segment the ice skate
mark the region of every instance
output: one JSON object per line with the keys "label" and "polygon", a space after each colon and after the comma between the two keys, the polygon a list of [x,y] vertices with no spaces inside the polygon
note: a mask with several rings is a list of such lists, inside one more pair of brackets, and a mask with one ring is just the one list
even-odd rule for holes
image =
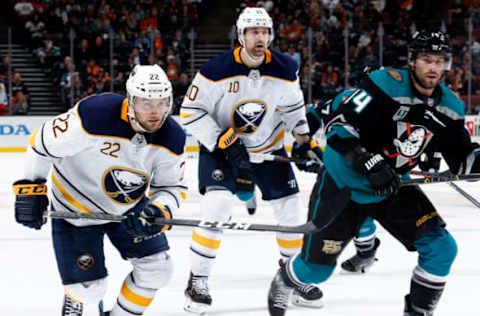
{"label": "ice skate", "polygon": [[375,256],[377,248],[380,244],[380,240],[376,237],[375,242],[373,249],[368,251],[362,252],[357,251],[355,255],[342,263],[341,266],[344,271],[350,273],[366,273],[371,267],[378,260]]}
{"label": "ice skate", "polygon": [[65,295],[62,310],[62,316],[82,316],[83,310],[83,304],[80,302],[75,301],[71,298],[69,296]]}
{"label": "ice skate", "polygon": [[212,299],[209,293],[208,283],[208,277],[204,276],[194,276],[191,272],[190,277],[188,282],[188,286],[185,291],[186,301],[184,307],[185,311],[201,315],[204,315],[208,309],[211,305]]}
{"label": "ice skate", "polygon": [[284,281],[281,274],[281,270],[279,269],[271,283],[268,295],[268,300],[269,314],[272,316],[281,316],[285,315],[291,295],[293,291],[293,287],[288,286]]}

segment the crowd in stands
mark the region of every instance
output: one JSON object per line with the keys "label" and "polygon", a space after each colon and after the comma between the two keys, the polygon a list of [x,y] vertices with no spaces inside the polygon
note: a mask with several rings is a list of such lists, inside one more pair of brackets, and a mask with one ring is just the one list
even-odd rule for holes
{"label": "crowd in stands", "polygon": [[185,80],[186,61],[189,55],[189,41],[186,33],[198,22],[197,1],[187,0],[145,1],[120,0],[116,1],[96,0],[83,0],[79,1],[59,0],[13,1],[18,15],[18,19],[24,26],[27,36],[29,46],[36,56],[43,69],[60,89],[59,93],[63,104],[68,108],[78,100],[90,94],[108,92],[124,93],[124,86],[130,70],[137,64],[158,64],[165,69],[169,78],[176,85],[182,85]]}
{"label": "crowd in stands", "polygon": [[[355,85],[364,67],[379,67],[380,36],[382,40],[383,66],[403,67],[407,65],[407,42],[415,29],[433,27],[442,29],[449,34],[454,56],[451,70],[445,74],[444,83],[463,98],[467,93],[470,56],[468,49],[468,18],[473,17],[473,41],[471,61],[472,71],[471,90],[474,97],[478,96],[479,101],[465,111],[469,113],[480,113],[480,1],[468,0],[455,0],[446,17],[439,19],[432,14],[416,9],[413,0],[377,1],[343,0],[318,0],[262,1],[242,0],[239,10],[247,6],[264,6],[273,18],[275,33],[273,47],[292,56],[300,66],[301,84],[306,96],[310,83],[313,102],[326,101],[342,90]],[[163,67],[174,84],[176,105],[180,104],[191,79],[187,73],[186,61],[191,53],[187,32],[198,24],[198,1],[186,0],[144,1],[122,0],[114,1],[98,0],[54,0],[18,1],[10,0],[17,3],[15,8],[29,36],[29,45],[35,53],[39,62],[59,87],[62,100],[67,108],[86,95],[111,91],[124,93],[124,84],[130,70],[134,65],[156,63]],[[311,29],[311,64],[309,64],[309,29]],[[70,33],[74,31],[72,58]],[[28,91],[19,90],[24,96],[28,103]],[[345,50],[345,36],[348,36],[348,46]],[[0,107],[2,100],[2,89],[0,85]],[[379,35],[380,24],[383,31],[383,36]],[[111,43],[114,54],[110,56]],[[344,57],[348,51],[348,63]],[[113,62],[113,73],[109,61]],[[18,102],[23,102],[20,94]]]}
{"label": "crowd in stands", "polygon": [[[365,67],[374,68],[380,66],[379,53],[379,24],[383,26],[383,66],[402,67],[407,66],[407,47],[408,41],[415,29],[435,28],[447,31],[453,50],[453,61],[451,69],[445,74],[444,83],[463,98],[468,92],[469,53],[468,48],[468,18],[472,16],[473,26],[472,71],[472,94],[478,96],[478,106],[467,109],[467,113],[480,113],[480,1],[455,0],[453,5],[448,11],[448,16],[441,21],[432,19],[435,12],[427,12],[415,11],[411,1],[400,0],[394,1],[323,0],[315,1],[257,1],[243,0],[240,9],[246,6],[264,6],[273,18],[276,37],[274,48],[287,53],[299,62],[303,89],[307,97],[307,92],[309,73],[312,78],[312,97],[315,103],[329,100],[340,91],[354,85]],[[308,61],[308,28],[312,29],[312,62],[310,67]],[[345,63],[345,37],[348,28],[348,64]]]}

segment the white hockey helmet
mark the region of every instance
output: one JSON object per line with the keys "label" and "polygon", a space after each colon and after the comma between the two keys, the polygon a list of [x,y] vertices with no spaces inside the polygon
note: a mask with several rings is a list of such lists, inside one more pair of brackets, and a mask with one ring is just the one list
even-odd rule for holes
{"label": "white hockey helmet", "polygon": [[236,24],[238,39],[241,45],[245,48],[245,40],[244,35],[246,28],[261,27],[268,28],[269,32],[269,39],[267,43],[267,46],[271,44],[274,38],[273,26],[273,22],[271,18],[265,9],[261,7],[246,7],[240,14],[237,20]]}
{"label": "white hockey helmet", "polygon": [[128,115],[131,121],[143,132],[152,132],[145,129],[136,118],[134,105],[137,97],[149,99],[160,99],[167,98],[168,111],[164,116],[162,121],[158,128],[162,126],[172,108],[173,102],[172,85],[163,69],[156,64],[154,65],[136,65],[133,70],[132,70],[126,83],[127,96],[128,100]]}

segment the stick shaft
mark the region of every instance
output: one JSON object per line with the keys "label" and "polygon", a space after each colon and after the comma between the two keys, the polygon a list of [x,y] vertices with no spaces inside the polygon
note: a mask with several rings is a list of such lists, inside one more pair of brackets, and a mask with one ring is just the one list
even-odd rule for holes
{"label": "stick shaft", "polygon": [[[280,232],[293,233],[308,233],[318,229],[311,221],[303,225],[291,226],[273,225],[265,224],[257,224],[238,222],[215,222],[191,219],[174,219],[156,218],[153,224],[160,225],[168,225],[196,227],[237,230],[260,231]],[[50,218],[72,219],[104,220],[114,222],[120,222],[126,217],[121,215],[113,215],[98,213],[92,214],[55,211],[48,214]]]}

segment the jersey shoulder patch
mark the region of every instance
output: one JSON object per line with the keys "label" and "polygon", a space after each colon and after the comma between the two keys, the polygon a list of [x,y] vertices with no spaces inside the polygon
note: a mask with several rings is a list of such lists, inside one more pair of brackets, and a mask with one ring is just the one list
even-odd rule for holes
{"label": "jersey shoulder patch", "polygon": [[261,67],[261,72],[262,76],[269,76],[284,80],[291,81],[295,81],[297,78],[298,65],[296,61],[291,57],[276,50],[271,49],[267,51],[267,56],[270,60],[269,62],[265,62]]}
{"label": "jersey shoulder patch", "polygon": [[124,96],[109,93],[109,94],[94,95],[86,98],[79,101],[77,107],[78,113],[83,129],[89,134],[96,136],[112,136],[126,138],[130,139],[134,135],[129,123],[122,120],[121,115],[122,104],[126,98]]}
{"label": "jersey shoulder patch", "polygon": [[410,96],[410,85],[408,73],[408,70],[404,69],[386,68],[383,69],[375,70],[367,76],[373,81],[373,83],[386,93],[389,96],[393,98],[398,97]]}
{"label": "jersey shoulder patch", "polygon": [[183,128],[170,116],[168,116],[161,128],[153,134],[146,134],[146,138],[148,143],[166,148],[172,152],[177,155],[181,155],[184,151],[185,144],[186,140],[186,134]]}
{"label": "jersey shoulder patch", "polygon": [[212,81],[219,81],[231,77],[241,75],[248,76],[248,68],[243,65],[243,64],[235,62],[234,49],[230,49],[222,54],[211,59],[204,64],[199,71],[202,76]]}

